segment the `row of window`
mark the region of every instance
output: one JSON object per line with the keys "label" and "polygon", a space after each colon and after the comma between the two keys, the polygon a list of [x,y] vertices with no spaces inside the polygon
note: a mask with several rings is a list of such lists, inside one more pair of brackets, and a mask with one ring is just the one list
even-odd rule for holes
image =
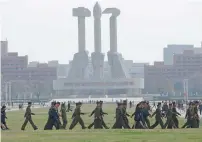
{"label": "row of window", "polygon": [[119,86],[128,85],[133,85],[133,82],[127,82],[113,83],[107,82],[103,83],[99,82],[96,82],[92,83],[64,83],[64,86],[72,87],[77,86],[75,87],[89,86],[112,86],[121,85]]}
{"label": "row of window", "polygon": [[194,75],[194,72],[181,72],[175,73],[177,72],[174,72],[170,73],[149,73],[146,75],[153,76],[161,76],[174,77],[178,77],[181,76],[179,77],[184,76],[190,76]]}
{"label": "row of window", "polygon": [[14,74],[3,74],[2,72],[2,76],[6,78],[12,76],[16,77],[14,76],[19,77],[29,78],[40,77],[55,77],[58,75],[54,74],[45,74],[35,75],[31,75],[17,74],[18,75]]}
{"label": "row of window", "polygon": [[36,71],[28,71],[23,69],[25,68],[17,68],[19,69],[13,68],[8,68],[10,69],[6,68],[8,69],[3,68],[0,70],[4,73],[13,73],[28,74],[48,74],[53,73],[54,74],[55,72],[55,75],[57,71],[55,70],[49,71],[51,70],[44,71],[46,70]]}
{"label": "row of window", "polygon": [[188,67],[180,69],[174,69],[176,68],[172,69],[164,69],[154,68],[146,69],[146,72],[181,72],[189,70],[190,71],[200,71],[202,66],[201,67],[199,66],[191,66],[189,67]]}
{"label": "row of window", "polygon": [[14,64],[16,65],[10,64],[5,64],[7,65],[2,64],[1,67],[2,68],[16,68],[20,67],[27,68],[27,65],[25,64]]}
{"label": "row of window", "polygon": [[189,64],[201,64],[202,66],[202,59],[200,62],[199,60],[195,61],[181,61],[177,60],[176,62],[175,60],[175,63],[179,63],[191,65]]}
{"label": "row of window", "polygon": [[202,55],[198,55],[200,56],[196,56],[192,57],[194,56],[182,57],[175,57],[177,58],[173,57],[177,60],[202,60]]}

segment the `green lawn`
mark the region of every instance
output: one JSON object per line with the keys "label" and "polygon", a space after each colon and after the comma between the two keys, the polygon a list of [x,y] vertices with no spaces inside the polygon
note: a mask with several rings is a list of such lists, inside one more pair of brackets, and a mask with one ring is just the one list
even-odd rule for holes
{"label": "green lawn", "polygon": [[[90,129],[92,130],[85,129],[87,130],[82,130],[78,124],[72,131],[66,130],[60,130],[44,131],[43,129],[48,117],[47,113],[49,108],[45,108],[41,109],[33,109],[33,111],[37,115],[33,116],[33,120],[40,130],[35,131],[34,132],[28,123],[26,131],[21,131],[20,129],[24,119],[24,111],[19,111],[7,112],[8,120],[7,119],[8,126],[12,129],[9,131],[1,131],[1,138],[2,142],[57,142],[55,141],[62,142],[202,142],[202,129],[186,129],[166,130],[162,130],[158,128],[151,130],[110,130],[112,129],[107,130],[103,129],[104,130],[98,130]],[[103,117],[108,126],[112,126],[114,123],[114,117],[115,105],[104,105],[103,110],[110,114]],[[82,117],[84,121],[86,126],[87,126],[93,121],[93,117],[88,117],[88,116],[96,105],[82,105],[82,111],[88,113],[88,114]],[[72,113],[68,113],[69,120],[68,127],[71,122],[70,116],[71,117]],[[180,119],[180,125],[183,125],[185,119]],[[128,112],[131,113],[133,112],[134,108],[128,110]],[[133,120],[131,117],[130,122],[132,126]],[[155,121],[151,118],[151,124]]]}

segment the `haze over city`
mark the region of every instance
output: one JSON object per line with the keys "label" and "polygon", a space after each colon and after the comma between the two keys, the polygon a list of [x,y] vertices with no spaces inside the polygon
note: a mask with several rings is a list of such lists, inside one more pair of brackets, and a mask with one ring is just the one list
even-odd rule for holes
{"label": "haze over city", "polygon": [[[202,39],[202,2],[183,0],[154,0],[150,1],[146,0],[139,1],[135,0],[131,1],[132,0],[103,0],[99,2],[103,10],[107,7],[117,7],[122,11],[118,19],[118,52],[122,53],[124,58],[136,62],[151,62],[163,59],[163,49],[168,44],[193,44],[198,48]],[[91,10],[96,0],[59,0],[0,0],[0,11],[2,30],[2,40],[8,39],[9,43],[9,51],[14,51],[19,52],[20,55],[29,55],[29,61],[35,61],[46,62],[49,60],[58,60],[62,63],[67,63],[73,59],[73,55],[78,51],[77,39],[77,18],[72,16],[72,8],[83,6]],[[102,51],[106,54],[109,50],[109,16],[102,15]],[[86,18],[86,47],[90,54],[94,49],[93,36],[93,15],[89,18]]]}
{"label": "haze over city", "polygon": [[[166,142],[170,140],[176,142],[201,141],[202,111],[202,0],[100,0],[0,0],[0,36],[1,58],[1,119],[2,141],[9,142],[14,141],[46,141],[53,142],[57,139],[61,142],[69,140],[73,142],[84,141],[102,141],[106,142],[119,141],[153,141]],[[32,134],[31,128],[35,131],[39,130],[40,134]],[[50,135],[43,130],[53,130]],[[163,136],[158,135],[161,127]],[[26,127],[29,121],[32,127]],[[149,129],[144,133],[141,129]],[[86,134],[82,129],[88,129]],[[118,129],[108,131],[103,129]],[[77,129],[71,134],[72,129]],[[4,134],[4,130],[10,130]],[[75,125],[80,124],[80,128]],[[95,131],[90,131],[94,127]],[[131,131],[123,131],[129,129]],[[139,129],[135,131],[131,129]]]}

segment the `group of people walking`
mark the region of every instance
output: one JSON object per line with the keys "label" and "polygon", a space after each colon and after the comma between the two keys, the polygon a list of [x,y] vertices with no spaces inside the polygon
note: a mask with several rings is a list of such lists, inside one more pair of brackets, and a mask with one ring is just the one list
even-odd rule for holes
{"label": "group of people walking", "polygon": [[[149,102],[143,101],[138,103],[133,114],[129,115],[127,112],[127,99],[122,102],[118,102],[115,114],[115,124],[110,128],[115,129],[153,129],[159,125],[163,129],[167,128],[170,129],[175,128],[179,128],[179,124],[178,117],[181,114],[177,112],[175,102],[167,104],[166,101],[164,104],[158,103],[156,110],[152,113],[151,106],[150,108]],[[109,129],[104,120],[104,115],[109,115],[103,111],[103,101],[97,101],[95,108],[89,116],[90,117],[94,115],[94,120],[89,126],[85,127],[82,117],[85,113],[82,113],[81,110],[82,103],[80,102],[76,103],[76,107],[72,115],[72,121],[69,128],[71,130],[79,123],[82,129],[87,129],[85,128],[91,129],[94,125],[94,129]],[[58,111],[60,106],[60,102],[52,102],[51,106],[48,113],[48,118],[47,122],[44,127],[44,130],[52,130],[54,126],[56,130],[57,129],[66,129],[67,123],[67,112],[72,111],[69,102],[67,109],[65,103],[62,102],[60,112]],[[198,108],[199,102],[195,101],[196,102],[190,102],[189,107],[186,112],[185,119],[186,117],[187,121],[181,128],[199,128],[199,121]],[[28,101],[28,106],[24,116],[25,120],[20,130],[24,130],[29,121],[35,131],[38,129],[32,120],[32,115],[36,115],[31,112],[31,107],[32,103]],[[5,127],[1,129],[8,129],[5,121],[6,117],[5,110],[5,106],[3,106],[1,112],[2,114],[1,119],[2,123]],[[149,118],[154,117],[155,115],[155,123],[151,126]],[[128,117],[134,118],[134,122],[132,126],[130,125]],[[166,119],[165,124],[163,121],[164,117]],[[62,118],[62,122],[60,121],[60,117]]]}

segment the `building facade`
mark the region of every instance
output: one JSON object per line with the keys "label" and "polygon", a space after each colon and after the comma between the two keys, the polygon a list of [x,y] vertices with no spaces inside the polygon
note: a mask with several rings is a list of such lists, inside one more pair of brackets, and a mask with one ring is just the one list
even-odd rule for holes
{"label": "building facade", "polygon": [[[186,50],[182,53],[184,54],[178,54],[174,55],[174,66],[176,66],[183,69],[183,72],[178,73],[178,75],[184,77],[185,79],[189,79],[189,91],[194,92],[202,92],[201,85],[202,87],[202,53],[196,53],[192,50]],[[176,88],[178,88],[180,87],[175,85]],[[180,84],[180,82],[179,82],[176,84]],[[183,84],[179,85],[182,86],[182,85]]]}
{"label": "building facade", "polygon": [[86,97],[90,95],[93,96],[102,96],[106,95],[113,96],[113,95],[117,96],[123,94],[127,94],[127,96],[132,96],[139,95],[141,94],[140,90],[144,88],[144,80],[140,78],[128,79],[116,79],[96,80],[81,80],[71,81],[66,78],[64,78],[62,79],[54,80],[53,85],[53,87],[56,93],[56,96],[61,97],[69,96],[74,95],[82,96],[86,96]]}
{"label": "building facade", "polygon": [[184,92],[184,87],[183,83],[185,79],[189,79],[189,91],[192,93],[200,92],[202,93],[201,85],[202,79],[202,54],[200,53],[198,54],[193,52],[195,51],[192,50],[186,50],[181,54],[177,54],[173,55],[173,65],[165,65],[164,62],[155,62],[154,65],[149,65],[145,66],[145,70],[144,74],[145,80],[145,86],[144,93],[163,93],[161,92],[175,94],[176,92],[180,93]]}
{"label": "building facade", "polygon": [[36,66],[40,63],[37,61],[31,61],[30,63],[29,61],[28,67],[38,67]]}
{"label": "building facade", "polygon": [[15,80],[21,79],[21,74],[26,70],[28,62],[28,56],[18,56],[18,53],[12,52],[8,52],[6,56],[2,56],[1,59],[1,70],[2,76],[4,81]]}
{"label": "building facade", "polygon": [[1,57],[4,56],[6,56],[8,52],[8,41],[1,41],[1,46],[0,44],[1,48]]}
{"label": "building facade", "polygon": [[131,67],[128,68],[130,76],[133,78],[144,78],[144,69],[146,65],[149,65],[149,63],[133,63]]}
{"label": "building facade", "polygon": [[17,52],[8,52],[7,41],[1,41],[1,49],[2,53],[1,60],[1,80],[2,100],[4,100],[9,97],[7,96],[9,91],[10,95],[11,93],[11,97],[16,99],[16,95],[20,99],[25,98],[31,94],[31,96],[38,95],[40,94],[43,97],[50,97],[46,95],[49,95],[53,90],[52,88],[53,80],[57,79],[57,68],[53,67],[49,67],[48,64],[35,63],[28,66],[28,56],[19,56]]}
{"label": "building facade", "polygon": [[202,44],[201,47],[199,47],[195,48],[194,45],[182,45],[170,44],[172,45],[167,45],[166,49],[165,47],[163,51],[164,64],[167,65],[173,65],[173,56],[176,54],[183,54],[184,50],[191,50],[195,51],[193,52],[197,54],[199,53],[202,53]]}

